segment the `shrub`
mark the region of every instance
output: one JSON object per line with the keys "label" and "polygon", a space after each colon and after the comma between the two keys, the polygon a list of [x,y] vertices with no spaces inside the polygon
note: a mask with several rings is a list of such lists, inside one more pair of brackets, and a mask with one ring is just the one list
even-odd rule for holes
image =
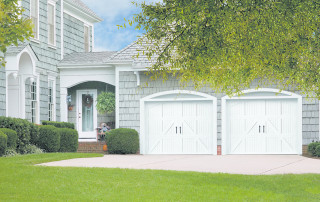
{"label": "shrub", "polygon": [[5,128],[0,128],[0,131],[7,135],[7,147],[10,148],[16,149],[17,145],[17,132],[11,129]]}
{"label": "shrub", "polygon": [[316,156],[316,148],[319,144],[320,146],[320,142],[313,142],[309,144],[308,147],[308,151],[312,156]]}
{"label": "shrub", "polygon": [[315,156],[320,157],[320,144],[316,146],[315,151]]}
{"label": "shrub", "polygon": [[59,129],[60,135],[60,152],[76,152],[78,148],[78,134],[77,130],[72,129],[68,128],[61,128]]}
{"label": "shrub", "polygon": [[0,156],[4,155],[5,153],[6,148],[7,150],[7,137],[4,133],[0,131]]}
{"label": "shrub", "polygon": [[20,155],[16,150],[16,149],[11,148],[7,148],[4,155],[5,157],[9,157],[13,156]]}
{"label": "shrub", "polygon": [[42,125],[50,125],[54,126],[58,128],[69,128],[74,129],[74,125],[73,123],[63,122],[46,121],[45,121],[42,121]]}
{"label": "shrub", "polygon": [[139,137],[138,133],[134,129],[120,128],[112,130],[106,134],[106,141],[108,148],[108,152],[112,154],[136,154],[139,148]]}
{"label": "shrub", "polygon": [[31,126],[30,131],[30,143],[34,145],[37,145],[39,137],[39,125],[33,124],[29,125]]}
{"label": "shrub", "polygon": [[29,144],[30,140],[30,129],[32,124],[26,120],[17,118],[5,117],[0,117],[0,128],[8,128],[13,130],[17,132],[18,139],[17,142],[17,148],[19,151],[19,148],[25,146],[23,145]]}
{"label": "shrub", "polygon": [[39,148],[35,145],[29,144],[25,145],[22,149],[21,147],[21,153],[24,154],[39,154],[43,153],[43,150]]}
{"label": "shrub", "polygon": [[44,125],[46,126],[41,126],[39,130],[38,146],[47,152],[58,152],[60,147],[60,134],[57,128],[53,126],[49,125]]}

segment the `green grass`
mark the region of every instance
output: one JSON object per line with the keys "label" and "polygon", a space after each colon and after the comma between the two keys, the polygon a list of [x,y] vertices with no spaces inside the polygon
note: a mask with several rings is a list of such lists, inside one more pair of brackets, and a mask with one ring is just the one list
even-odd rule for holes
{"label": "green grass", "polygon": [[73,158],[101,156],[98,154],[75,154],[52,154],[30,155],[11,157],[4,157],[0,158],[0,201],[55,201],[59,200],[64,201],[137,201],[320,201],[320,175],[287,175],[257,176],[185,172],[146,170],[114,169],[100,168],[72,168],[52,167],[34,166],[32,164]]}

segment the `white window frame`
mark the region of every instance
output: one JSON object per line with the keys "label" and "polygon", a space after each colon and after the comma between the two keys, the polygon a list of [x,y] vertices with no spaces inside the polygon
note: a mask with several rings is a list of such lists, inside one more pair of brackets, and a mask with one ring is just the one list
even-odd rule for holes
{"label": "white window frame", "polygon": [[[48,25],[47,23],[48,29],[48,43],[50,46],[54,46],[55,48],[56,44],[56,1],[50,0],[48,0],[47,13],[47,21]],[[54,30],[53,39],[53,44],[50,43],[49,36],[50,36],[49,29],[49,11],[48,7],[49,5],[53,6],[53,32]]]}
{"label": "white window frame", "polygon": [[[39,98],[38,87],[38,80],[34,80],[36,81],[30,82],[30,86],[31,102],[30,100],[31,106],[31,122],[34,123],[38,123],[38,117],[39,105],[38,96]],[[34,106],[33,108],[33,103],[35,103]],[[34,85],[35,83],[35,87]],[[35,89],[35,93],[34,91]]]}
{"label": "white window frame", "polygon": [[[35,1],[37,2],[37,28],[36,26],[37,31],[37,35],[34,36],[33,39],[39,40],[39,32],[40,30],[39,21],[40,23],[39,19],[40,15],[39,14],[39,9],[40,11],[39,6],[39,0],[34,0]],[[31,1],[34,1],[32,0],[30,0],[30,15],[30,19],[32,19],[32,8],[31,3],[32,5]]]}
{"label": "white window frame", "polygon": [[49,106],[51,104],[52,105],[52,109],[51,110],[52,110],[51,115],[52,113],[52,119],[50,120],[50,109],[49,107],[48,110],[48,119],[49,121],[56,121],[56,110],[55,112],[56,108],[56,78],[51,76],[49,76],[48,79],[48,91],[49,89],[49,85],[51,81],[53,85],[52,88],[52,103],[51,103],[50,102],[49,95],[50,95],[48,92],[48,108]]}
{"label": "white window frame", "polygon": [[[90,32],[91,26],[86,24],[84,24],[84,51],[86,52],[90,52]],[[86,45],[85,30],[87,27],[88,29],[88,39],[87,40],[88,48],[86,51]]]}

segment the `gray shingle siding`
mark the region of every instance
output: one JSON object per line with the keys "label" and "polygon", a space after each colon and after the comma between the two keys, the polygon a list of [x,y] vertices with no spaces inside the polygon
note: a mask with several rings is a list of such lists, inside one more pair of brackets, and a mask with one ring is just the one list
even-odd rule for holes
{"label": "gray shingle siding", "polygon": [[[69,54],[73,52],[84,52],[84,22],[81,21],[65,13],[64,14],[64,54]],[[90,31],[90,44],[92,45],[92,33],[91,28]],[[90,50],[92,50],[92,46],[91,46],[90,45]]]}
{"label": "gray shingle siding", "polygon": [[[139,133],[140,127],[140,99],[144,97],[158,92],[181,89],[179,82],[175,78],[171,78],[164,83],[161,79],[154,81],[149,80],[149,77],[143,74],[140,75],[141,83],[142,87],[137,87],[136,77],[133,72],[120,72],[119,77],[119,127],[124,128],[131,128],[137,130]],[[308,99],[303,94],[303,116],[302,120],[303,124],[302,128],[303,136],[303,145],[309,144],[313,140],[318,140],[319,136],[319,101],[316,99]],[[202,92],[213,96],[217,97],[217,119],[218,145],[222,144],[221,143],[221,98],[226,94],[216,93],[211,89],[207,87],[197,90],[190,86],[184,88],[184,90],[190,90]],[[271,85],[265,87],[276,88],[276,87]],[[254,88],[258,85],[254,84],[253,83],[252,88]]]}

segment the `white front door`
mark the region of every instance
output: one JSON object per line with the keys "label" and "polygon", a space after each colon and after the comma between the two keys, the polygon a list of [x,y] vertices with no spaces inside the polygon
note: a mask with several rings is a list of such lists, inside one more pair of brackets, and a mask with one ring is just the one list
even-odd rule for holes
{"label": "white front door", "polygon": [[297,100],[293,99],[281,99],[276,100],[229,100],[227,104],[227,149],[229,154],[294,154],[298,153],[297,140]]}
{"label": "white front door", "polygon": [[79,139],[96,139],[97,117],[97,112],[95,104],[97,96],[97,90],[77,90],[77,128],[78,126]]}
{"label": "white front door", "polygon": [[193,101],[171,102],[163,102],[151,102],[146,105],[146,149],[148,154],[213,154],[213,126],[217,123],[213,123],[213,103],[209,101]]}

